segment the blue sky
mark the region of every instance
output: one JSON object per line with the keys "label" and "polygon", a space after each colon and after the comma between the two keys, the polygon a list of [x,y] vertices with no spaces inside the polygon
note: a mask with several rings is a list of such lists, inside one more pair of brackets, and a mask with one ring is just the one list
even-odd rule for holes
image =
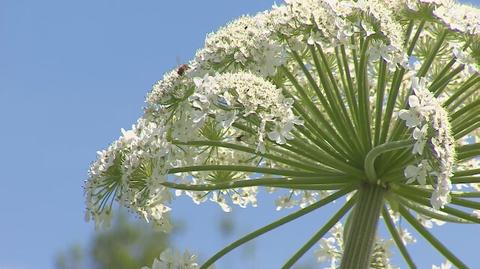
{"label": "blue sky", "polygon": [[[128,128],[141,115],[145,96],[154,82],[162,77],[163,73],[177,65],[177,60],[187,62],[202,45],[206,34],[242,14],[253,13],[269,8],[273,2],[265,0],[227,1],[216,0],[202,1],[155,1],[87,0],[79,1],[57,0],[1,0],[0,5],[0,148],[0,213],[0,269],[53,269],[53,256],[60,250],[73,243],[86,242],[93,232],[93,224],[83,222],[84,209],[82,185],[89,165],[96,157],[95,151],[103,148],[120,135],[120,128]],[[254,259],[244,264],[240,263],[248,249],[236,251],[218,268],[277,268],[317,230],[335,206],[325,211],[316,212],[309,217],[262,238],[251,247],[257,249]],[[215,205],[200,208],[186,200],[181,199],[174,204],[174,215],[186,223],[187,231],[173,238],[176,246],[198,251],[205,258],[236,237],[222,238],[218,224],[222,211]],[[475,244],[480,236],[479,226],[449,226],[436,229],[437,234],[469,265],[480,264]],[[285,213],[271,213],[274,207],[271,201],[266,201],[258,209],[236,210],[232,217],[238,222],[236,234],[243,234],[280,216]],[[411,248],[413,255],[419,263],[419,268],[429,268],[432,261],[439,262],[443,260],[435,251],[420,242]]]}

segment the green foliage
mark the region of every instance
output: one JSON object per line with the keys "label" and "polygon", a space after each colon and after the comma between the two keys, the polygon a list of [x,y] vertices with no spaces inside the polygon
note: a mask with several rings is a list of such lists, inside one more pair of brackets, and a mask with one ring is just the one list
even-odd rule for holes
{"label": "green foliage", "polygon": [[130,220],[127,214],[117,214],[117,218],[113,222],[111,229],[97,231],[89,242],[87,246],[73,245],[58,254],[55,261],[55,269],[125,269],[140,268],[143,266],[152,264],[153,260],[168,246],[168,238],[165,233],[157,232],[152,229],[151,225],[147,225],[142,222]]}

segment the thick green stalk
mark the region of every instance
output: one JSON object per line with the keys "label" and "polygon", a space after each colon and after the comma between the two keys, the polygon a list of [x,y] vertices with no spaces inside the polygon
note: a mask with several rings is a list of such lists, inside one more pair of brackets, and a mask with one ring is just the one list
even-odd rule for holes
{"label": "thick green stalk", "polygon": [[384,203],[383,199],[385,191],[382,187],[376,185],[366,184],[359,188],[358,193],[358,197],[356,206],[352,213],[351,226],[347,232],[346,243],[340,269],[349,269],[353,268],[360,269],[365,269],[369,268],[372,249],[375,239],[376,230],[381,210]]}

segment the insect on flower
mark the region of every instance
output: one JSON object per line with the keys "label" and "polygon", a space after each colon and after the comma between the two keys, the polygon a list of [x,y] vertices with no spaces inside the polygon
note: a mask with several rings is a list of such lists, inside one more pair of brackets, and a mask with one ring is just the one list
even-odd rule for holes
{"label": "insect on flower", "polygon": [[189,67],[187,64],[183,64],[179,66],[177,70],[177,74],[180,76],[183,76],[186,70],[190,68]]}

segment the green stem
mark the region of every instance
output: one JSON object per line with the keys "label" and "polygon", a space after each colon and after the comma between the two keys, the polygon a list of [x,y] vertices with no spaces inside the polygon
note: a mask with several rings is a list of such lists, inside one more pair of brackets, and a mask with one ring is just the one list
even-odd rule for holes
{"label": "green stem", "polygon": [[464,130],[456,134],[454,134],[454,139],[457,140],[458,140],[469,134],[473,131],[479,128],[480,128],[480,122],[477,122],[472,125]]}
{"label": "green stem", "polygon": [[219,147],[228,148],[240,151],[258,155],[274,161],[278,161],[279,162],[290,166],[293,168],[298,168],[313,172],[325,172],[325,170],[321,169],[317,166],[313,166],[306,164],[294,161],[289,159],[274,155],[273,154],[256,152],[256,149],[251,148],[244,146],[225,142],[217,141],[212,141],[206,140],[204,141],[190,141],[186,142],[178,141],[173,141],[174,144],[181,145],[209,146],[215,147]]}
{"label": "green stem", "polygon": [[480,183],[480,176],[456,176],[451,179],[452,184],[476,184]]}
{"label": "green stem", "polygon": [[346,93],[347,97],[350,101],[350,109],[357,128],[360,128],[360,124],[359,117],[357,102],[355,97],[356,93],[354,89],[354,85],[352,77],[351,77],[348,57],[346,53],[345,46],[341,44],[341,55],[343,62],[343,67],[345,75],[348,85]]}
{"label": "green stem", "polygon": [[198,166],[189,166],[174,168],[168,170],[168,174],[180,173],[185,172],[211,171],[228,171],[247,172],[268,174],[272,175],[295,176],[303,177],[304,176],[309,177],[316,176],[316,173],[287,170],[271,168],[263,167],[246,166],[236,165],[200,165]]}
{"label": "green stem", "polygon": [[427,72],[434,60],[444,41],[447,36],[448,32],[445,28],[436,38],[436,42],[433,46],[431,51],[429,51],[429,54],[418,71],[417,73],[417,77],[421,77],[425,76]]}
{"label": "green stem", "polygon": [[[330,120],[328,120],[313,102],[307,94],[304,89],[300,84],[292,73],[284,66],[279,67],[285,75],[292,84],[299,94],[301,99],[306,107],[316,118],[337,143],[336,146],[341,146],[341,150],[351,154],[351,149],[349,149],[349,145],[342,138],[333,127]],[[328,106],[321,97],[322,104],[327,110]]]}
{"label": "green stem", "polygon": [[463,64],[462,66],[458,67],[450,72],[450,73],[441,79],[436,83],[435,82],[431,84],[431,86],[429,88],[430,91],[435,93],[435,97],[441,96],[439,95],[442,94],[446,87],[454,77],[464,69],[464,68]]}
{"label": "green stem", "polygon": [[450,194],[454,197],[458,197],[473,198],[480,198],[480,192],[453,192]]}
{"label": "green stem", "polygon": [[478,169],[471,169],[467,170],[455,171],[453,178],[466,176],[470,176],[480,174],[480,168],[476,168]]}
{"label": "green stem", "polygon": [[450,251],[436,238],[416,220],[402,205],[399,209],[401,214],[420,234],[433,246],[451,262],[460,269],[468,269],[468,267]]}
{"label": "green stem", "polygon": [[[333,109],[333,111],[336,115],[337,118],[341,119],[341,125],[345,132],[344,135],[348,135],[352,138],[351,143],[355,149],[354,150],[355,154],[359,151],[360,141],[356,140],[358,136],[355,132],[355,129],[352,122],[348,117],[348,113],[343,101],[334,76],[333,75],[329,66],[328,60],[326,58],[320,45],[316,44],[315,47],[313,45],[309,45],[309,48],[316,67],[318,76],[326,94],[326,96]],[[317,50],[322,60],[323,66],[319,60],[316,52]]]}
{"label": "green stem", "polygon": [[[405,185],[399,184],[391,184],[390,186],[392,191],[400,195],[409,200],[424,206],[432,208],[428,195],[423,194],[419,192],[418,187],[414,190],[406,188],[405,189]],[[438,210],[459,218],[475,223],[480,223],[480,219],[470,214],[455,208],[446,206]]]}
{"label": "green stem", "polygon": [[218,252],[204,263],[199,269],[206,269],[216,261],[234,249],[253,239],[257,238],[259,236],[277,228],[282,225],[301,217],[319,208],[332,202],[350,192],[355,188],[350,186],[349,186],[319,201],[296,212],[288,215],[259,229],[248,234],[234,242],[229,245]]}
{"label": "green stem", "polygon": [[222,182],[207,184],[197,184],[193,185],[189,184],[181,184],[169,182],[165,182],[161,183],[162,185],[173,189],[195,191],[208,191],[230,189],[247,187],[258,186],[279,186],[293,188],[294,185],[309,185],[313,184],[317,185],[328,184],[342,184],[349,183],[349,180],[342,179],[328,178],[322,178],[265,178],[245,180],[240,180],[228,182]]}
{"label": "green stem", "polygon": [[374,141],[373,145],[376,146],[379,144],[381,127],[381,123],[383,111],[384,96],[385,92],[385,88],[387,83],[386,76],[386,71],[387,63],[382,58],[379,62],[379,70],[377,86],[377,91],[375,111],[375,124],[374,137]]}
{"label": "green stem", "polygon": [[372,145],[371,130],[370,117],[371,119],[370,107],[370,103],[368,83],[367,66],[367,52],[370,39],[368,36],[361,44],[361,50],[359,68],[357,76],[358,84],[358,97],[360,118],[361,122],[362,130],[360,134],[363,138],[363,145],[367,145],[366,150],[370,150]]}
{"label": "green stem", "polygon": [[[395,108],[395,104],[399,93],[399,88],[401,84],[402,79],[405,73],[405,69],[401,67],[397,67],[397,69],[394,73],[392,80],[392,84],[389,93],[385,110],[384,118],[379,143],[383,143],[387,140],[394,108]],[[421,33],[423,30],[425,24],[425,20],[422,20],[418,26],[416,33],[412,39],[408,48],[407,54],[409,57],[412,53],[416,45]]]}
{"label": "green stem", "polygon": [[452,129],[451,132],[454,136],[459,134],[466,130],[469,130],[471,126],[479,122],[480,122],[480,106],[476,107],[478,108],[472,109],[468,114],[461,116],[463,117],[458,118],[454,121],[451,122]]}
{"label": "green stem", "polygon": [[446,213],[445,212],[439,213],[441,211],[435,211],[429,207],[424,206],[420,204],[413,202],[407,199],[401,198],[400,197],[400,202],[407,207],[417,212],[422,215],[435,219],[447,222],[458,223],[473,223],[471,222],[463,219]]}
{"label": "green stem", "polygon": [[478,150],[474,150],[460,154],[457,155],[457,161],[459,161],[459,162],[474,158],[476,158],[480,156],[480,149],[476,149]]}
{"label": "green stem", "polygon": [[396,244],[402,255],[407,263],[411,269],[415,269],[417,268],[406,248],[406,247],[401,238],[387,209],[384,206],[382,213],[383,218],[386,225]]}
{"label": "green stem", "polygon": [[480,143],[474,143],[472,144],[468,144],[456,147],[456,152],[460,154],[466,152],[468,152],[474,150],[479,150],[480,148]]}
{"label": "green stem", "polygon": [[316,243],[346,214],[354,204],[356,197],[352,197],[325,225],[316,233],[296,252],[282,267],[282,269],[286,269],[290,268]]}
{"label": "green stem", "polygon": [[273,187],[286,189],[293,190],[311,190],[309,191],[316,190],[332,190],[334,191],[339,190],[348,186],[352,184],[350,183],[339,183],[335,184],[331,183],[326,183],[324,184],[275,184],[270,186]]}
{"label": "green stem", "polygon": [[359,269],[365,269],[369,268],[372,249],[375,239],[377,225],[382,207],[384,203],[384,196],[385,190],[380,186],[365,184],[359,188],[358,195],[359,195],[356,206],[352,213],[351,226],[347,233],[346,243],[340,269],[350,269],[354,268]]}
{"label": "green stem", "polygon": [[374,148],[370,150],[366,156],[364,164],[365,173],[369,182],[374,183],[377,179],[377,175],[375,169],[375,161],[377,157],[386,152],[387,152],[407,147],[411,146],[412,144],[411,140],[400,140],[402,141],[389,142],[385,143]]}
{"label": "green stem", "polygon": [[451,115],[451,121],[454,121],[459,117],[465,114],[466,113],[471,112],[473,108],[474,109],[480,105],[480,99],[478,99],[474,101],[465,106],[455,112]]}
{"label": "green stem", "polygon": [[[450,106],[458,98],[465,93],[472,87],[476,84],[480,82],[480,77],[478,77],[474,75],[469,79],[462,84],[455,92],[455,93],[450,96],[444,103],[443,105],[446,107]],[[452,105],[452,108],[456,108],[459,106]]]}

